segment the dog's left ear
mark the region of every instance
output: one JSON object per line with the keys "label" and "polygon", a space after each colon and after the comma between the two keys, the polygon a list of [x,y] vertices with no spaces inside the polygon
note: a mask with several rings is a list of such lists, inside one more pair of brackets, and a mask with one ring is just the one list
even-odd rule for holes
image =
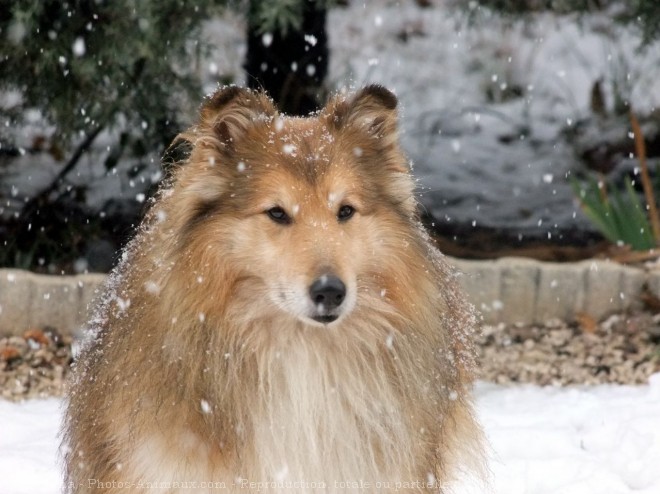
{"label": "dog's left ear", "polygon": [[338,131],[349,127],[353,130],[358,130],[364,132],[373,137],[382,140],[384,145],[395,143],[397,138],[397,114],[396,109],[398,101],[394,94],[382,86],[378,85],[369,85],[357,92],[354,96],[346,98],[345,96],[339,95],[329,102],[323,113],[329,126]]}
{"label": "dog's left ear", "polygon": [[[389,172],[381,183],[380,190],[391,199],[392,203],[410,217],[414,216],[416,209],[416,203],[413,196],[414,184],[411,178],[407,161],[399,146],[397,123],[397,98],[393,93],[379,85],[371,85],[362,89],[352,96],[338,95],[327,104],[320,116],[325,122],[328,128],[340,138],[348,149],[353,149],[355,158],[368,168],[380,170],[376,177],[382,177],[381,169]],[[359,149],[360,154],[354,153]]]}

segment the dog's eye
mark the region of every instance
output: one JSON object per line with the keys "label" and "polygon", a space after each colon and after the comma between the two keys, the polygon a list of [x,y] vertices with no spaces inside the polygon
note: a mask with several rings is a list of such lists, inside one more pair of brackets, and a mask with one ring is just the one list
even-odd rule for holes
{"label": "dog's eye", "polygon": [[266,213],[269,217],[269,218],[278,223],[283,224],[287,224],[291,223],[291,219],[282,207],[274,207],[266,211]]}
{"label": "dog's eye", "polygon": [[337,217],[339,221],[345,221],[351,218],[356,210],[351,206],[349,205],[342,205],[337,214]]}

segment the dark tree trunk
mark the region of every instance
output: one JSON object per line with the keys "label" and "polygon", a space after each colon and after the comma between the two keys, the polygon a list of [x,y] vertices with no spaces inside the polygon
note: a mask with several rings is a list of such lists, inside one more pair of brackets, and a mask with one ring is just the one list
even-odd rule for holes
{"label": "dark tree trunk", "polygon": [[[248,23],[248,43],[245,67],[248,79],[248,88],[264,88],[276,102],[280,110],[291,115],[305,115],[320,108],[324,98],[323,82],[327,74],[329,51],[325,26],[327,9],[319,1],[303,0],[303,10],[302,29],[298,31],[290,29],[284,34],[277,32],[262,34],[252,21]],[[260,0],[251,0],[253,10]]]}

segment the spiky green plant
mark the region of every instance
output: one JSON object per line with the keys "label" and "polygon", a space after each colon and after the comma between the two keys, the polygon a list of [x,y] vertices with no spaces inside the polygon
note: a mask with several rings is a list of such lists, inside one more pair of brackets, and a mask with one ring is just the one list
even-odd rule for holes
{"label": "spiky green plant", "polygon": [[581,204],[582,209],[586,215],[603,235],[613,243],[629,245],[633,250],[647,250],[657,247],[653,234],[651,223],[646,212],[646,208],[634,189],[633,183],[629,178],[625,182],[625,192],[620,191],[614,187],[607,188],[605,182],[600,182],[592,178],[583,183],[572,178],[571,185]]}

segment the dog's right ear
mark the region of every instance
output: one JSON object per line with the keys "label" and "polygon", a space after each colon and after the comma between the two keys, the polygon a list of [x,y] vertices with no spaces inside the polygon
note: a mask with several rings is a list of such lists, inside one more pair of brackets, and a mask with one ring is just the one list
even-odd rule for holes
{"label": "dog's right ear", "polygon": [[265,93],[235,86],[226,86],[219,89],[209,97],[203,104],[200,111],[200,121],[198,130],[207,135],[209,131],[222,143],[230,148],[234,142],[244,135],[253,122],[261,120],[268,120],[278,113],[272,101]]}

